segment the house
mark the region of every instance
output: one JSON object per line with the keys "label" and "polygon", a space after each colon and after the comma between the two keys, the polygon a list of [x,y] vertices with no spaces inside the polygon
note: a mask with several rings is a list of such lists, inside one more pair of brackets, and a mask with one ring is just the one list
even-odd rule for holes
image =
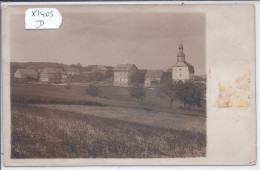
{"label": "house", "polygon": [[33,69],[18,69],[14,74],[14,78],[19,79],[26,79],[37,80],[38,76],[37,72]]}
{"label": "house", "polygon": [[153,84],[157,84],[160,83],[163,73],[163,70],[147,70],[146,75],[145,73],[145,77],[144,86],[149,87]]}
{"label": "house", "polygon": [[183,49],[184,49],[182,44],[180,44],[179,47],[179,52],[177,56],[177,62],[172,68],[172,80],[174,81],[183,80],[181,81],[188,80],[194,80],[194,72],[195,74],[194,67],[192,65],[185,60],[185,55],[183,51]]}
{"label": "house", "polygon": [[106,74],[107,70],[107,68],[103,65],[96,65],[92,67],[92,72],[98,72],[104,75]]}
{"label": "house", "polygon": [[46,68],[42,69],[39,75],[39,80],[42,82],[50,82],[57,81],[61,80],[62,74],[63,73],[62,69],[58,68]]}
{"label": "house", "polygon": [[69,67],[65,68],[65,73],[64,71],[65,75],[73,75],[71,76],[75,75],[80,74],[80,70],[77,68],[72,67]]}
{"label": "house", "polygon": [[114,86],[120,86],[127,87],[129,86],[131,82],[130,83],[130,78],[133,73],[134,72],[139,69],[133,64],[120,64],[116,66],[113,71],[114,71]]}

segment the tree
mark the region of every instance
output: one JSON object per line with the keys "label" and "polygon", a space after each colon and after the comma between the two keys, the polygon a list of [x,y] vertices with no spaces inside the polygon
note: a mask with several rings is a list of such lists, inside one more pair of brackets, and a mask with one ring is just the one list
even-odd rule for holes
{"label": "tree", "polygon": [[177,100],[183,103],[184,107],[190,109],[191,106],[195,106],[202,107],[201,104],[201,92],[198,84],[197,84],[193,81],[189,80],[182,82],[184,81],[172,81],[171,77],[169,75],[165,75],[162,79],[160,85],[158,89],[158,96],[165,98],[168,100],[169,100],[169,109],[174,101],[175,100]]}
{"label": "tree", "polygon": [[180,81],[176,83],[176,90],[175,95],[176,99],[177,99],[184,104],[184,108],[186,108],[188,104],[188,108],[189,110],[191,106],[195,106],[201,107],[201,92],[198,85],[194,82],[190,80],[188,80],[184,82]]}
{"label": "tree", "polygon": [[78,64],[77,62],[76,67],[81,69],[83,67],[79,62]]}
{"label": "tree", "polygon": [[162,98],[164,98],[169,101],[169,108],[171,107],[173,102],[175,99],[175,90],[176,92],[175,84],[173,84],[172,79],[172,73],[170,72],[164,72],[162,75],[159,87],[158,88],[158,96]]}
{"label": "tree", "polygon": [[113,70],[114,68],[110,66],[108,66],[106,71],[105,76],[106,78],[111,77],[113,77],[113,72],[114,74]]}
{"label": "tree", "polygon": [[132,85],[138,85],[142,84],[143,85],[145,80],[145,76],[146,70],[137,70],[133,72],[130,77],[130,81]]}
{"label": "tree", "polygon": [[136,98],[138,102],[139,102],[141,103],[144,99],[146,95],[145,90],[143,86],[144,85],[138,84],[140,85],[136,84],[133,84],[130,88],[129,90],[130,94],[130,95],[132,98]]}
{"label": "tree", "polygon": [[173,102],[175,99],[175,95],[176,89],[175,84],[173,84],[171,79],[167,80],[165,80],[160,83],[158,90],[158,96],[163,98],[167,98],[165,99],[169,100],[169,108],[171,107]]}

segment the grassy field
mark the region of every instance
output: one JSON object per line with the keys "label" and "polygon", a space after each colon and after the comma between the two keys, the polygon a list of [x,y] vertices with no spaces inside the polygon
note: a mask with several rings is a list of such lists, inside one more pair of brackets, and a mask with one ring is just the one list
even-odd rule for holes
{"label": "grassy field", "polygon": [[62,111],[37,107],[36,106],[14,103],[12,106],[12,150],[11,154],[12,158],[148,158],[177,157],[201,157],[205,156],[206,136],[202,134],[189,131],[179,130],[174,130],[156,127],[113,119],[97,117],[92,115],[82,114],[74,112]]}
{"label": "grassy field", "polygon": [[170,129],[177,130],[187,130],[204,134],[206,133],[205,123],[206,125],[206,119],[202,117],[193,116],[189,115],[174,114],[165,112],[151,111],[140,109],[111,106],[101,106],[79,105],[71,105],[49,104],[37,104],[33,106],[35,106],[62,111],[69,111],[75,113],[85,114],[92,115],[98,117],[107,118],[137,123],[148,125],[155,127]]}
{"label": "grassy field", "polygon": [[63,104],[70,105],[68,104],[87,105],[99,105],[114,106],[134,108],[138,108],[148,110],[160,111],[190,115],[206,117],[206,106],[204,101],[202,109],[196,107],[191,110],[184,110],[179,107],[183,105],[177,101],[174,101],[171,108],[169,108],[169,102],[166,100],[159,97],[158,96],[156,91],[152,89],[146,89],[146,98],[142,104],[138,103],[135,99],[132,98],[131,99],[127,88],[122,87],[104,86],[100,87],[101,91],[100,95],[97,97],[87,95],[85,86],[73,86],[67,90],[66,86],[42,85],[12,85],[11,88],[11,96],[12,102],[16,102],[30,104]]}
{"label": "grassy field", "polygon": [[12,158],[135,158],[188,157],[202,157],[206,155],[206,113],[203,109],[195,108],[192,110],[179,109],[180,103],[176,102],[173,104],[172,108],[168,108],[168,103],[165,99],[158,98],[154,90],[146,90],[146,100],[141,104],[129,97],[127,88],[122,88],[107,86],[102,86],[100,96],[94,97],[86,94],[86,87],[82,86],[72,86],[70,89],[65,86],[43,85],[13,85],[11,88],[11,106],[12,118],[11,122],[12,134],[11,140],[12,144]]}

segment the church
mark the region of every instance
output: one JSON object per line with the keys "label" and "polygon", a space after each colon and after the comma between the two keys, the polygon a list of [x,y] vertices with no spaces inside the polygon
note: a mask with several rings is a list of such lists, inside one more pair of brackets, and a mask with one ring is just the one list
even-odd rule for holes
{"label": "church", "polygon": [[185,60],[185,55],[183,51],[184,48],[183,47],[182,43],[180,43],[179,48],[179,52],[177,56],[177,62],[172,68],[172,80],[174,81],[183,80],[181,81],[188,80],[194,80],[194,72],[195,74],[194,67],[192,65]]}

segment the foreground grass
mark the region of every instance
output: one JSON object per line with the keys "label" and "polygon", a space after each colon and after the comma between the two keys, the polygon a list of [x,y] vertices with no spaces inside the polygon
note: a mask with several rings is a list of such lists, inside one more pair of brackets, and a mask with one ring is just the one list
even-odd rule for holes
{"label": "foreground grass", "polygon": [[11,140],[12,144],[11,157],[14,158],[156,158],[167,157],[171,158],[178,157],[204,157],[206,154],[206,136],[202,134],[188,131],[166,129],[144,125],[137,123],[132,123],[108,118],[104,118],[72,112],[42,108],[13,102],[12,105],[12,121],[11,119],[12,131]]}

